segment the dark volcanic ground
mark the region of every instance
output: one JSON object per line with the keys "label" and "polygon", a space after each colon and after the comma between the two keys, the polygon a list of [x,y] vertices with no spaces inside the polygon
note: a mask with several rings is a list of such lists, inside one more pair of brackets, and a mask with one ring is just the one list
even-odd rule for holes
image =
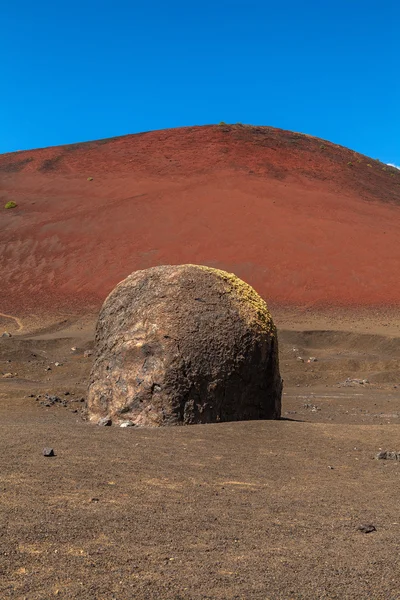
{"label": "dark volcanic ground", "polygon": [[[384,334],[312,329],[290,330],[280,322],[281,371],[285,380],[282,421],[243,422],[159,429],[105,428],[90,425],[82,419],[82,402],[91,361],[83,352],[92,346],[92,328],[67,325],[67,329],[0,339],[0,376],[11,372],[13,377],[0,377],[0,598],[121,600],[136,599],[323,599],[400,599],[399,557],[400,521],[398,506],[400,462],[374,459],[379,449],[399,451],[400,393],[400,339],[394,322]],[[46,407],[45,393],[56,394],[62,401]],[[372,523],[377,530],[367,534],[358,531],[358,525]],[[57,456],[46,459],[41,452],[47,446],[53,447]],[[365,380],[370,383],[345,382],[347,378]],[[306,362],[313,355],[318,361]]]}

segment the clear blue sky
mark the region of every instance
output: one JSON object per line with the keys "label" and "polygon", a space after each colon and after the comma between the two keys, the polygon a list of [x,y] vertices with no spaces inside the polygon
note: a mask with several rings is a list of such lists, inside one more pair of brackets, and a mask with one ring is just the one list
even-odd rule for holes
{"label": "clear blue sky", "polygon": [[137,0],[94,1],[12,0],[3,2],[0,11],[0,50],[0,152],[76,142],[148,130],[224,121],[269,125],[311,134],[342,144],[384,161],[400,164],[400,0],[294,0],[280,1],[258,0],[170,0],[141,2]]}

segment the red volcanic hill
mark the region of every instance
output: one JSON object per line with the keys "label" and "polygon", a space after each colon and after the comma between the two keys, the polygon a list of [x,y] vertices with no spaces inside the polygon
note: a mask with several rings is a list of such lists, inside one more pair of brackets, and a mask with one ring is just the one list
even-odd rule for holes
{"label": "red volcanic hill", "polygon": [[[272,305],[295,306],[391,306],[400,304],[400,171],[339,146],[306,135],[264,127],[220,125],[151,132],[85,143],[0,155],[0,274],[1,278],[0,311],[15,314],[49,310],[54,313],[97,309],[114,285],[134,270],[160,264],[199,263],[232,271],[253,285]],[[7,210],[3,208],[7,201],[17,202],[17,208]]]}

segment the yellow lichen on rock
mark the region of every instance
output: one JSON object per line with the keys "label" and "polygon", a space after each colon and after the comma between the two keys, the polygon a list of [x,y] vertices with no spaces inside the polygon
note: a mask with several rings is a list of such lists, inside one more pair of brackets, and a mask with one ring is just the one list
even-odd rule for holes
{"label": "yellow lichen on rock", "polygon": [[252,287],[234,274],[215,268],[198,265],[186,265],[213,273],[222,279],[229,287],[228,292],[230,292],[232,299],[237,305],[241,315],[246,318],[246,321],[250,323],[257,323],[261,330],[274,335],[275,331],[275,327],[266,303]]}

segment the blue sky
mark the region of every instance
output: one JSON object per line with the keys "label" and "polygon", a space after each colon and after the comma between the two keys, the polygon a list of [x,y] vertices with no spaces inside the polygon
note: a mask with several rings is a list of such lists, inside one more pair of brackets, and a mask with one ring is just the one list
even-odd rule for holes
{"label": "blue sky", "polygon": [[385,2],[350,0],[290,0],[278,2],[265,0],[137,1],[72,0],[67,2],[15,0],[2,3],[0,10],[0,87],[0,152],[76,142],[148,130],[224,121],[269,125],[315,135],[349,147],[386,162],[400,164],[400,1],[389,0]]}

